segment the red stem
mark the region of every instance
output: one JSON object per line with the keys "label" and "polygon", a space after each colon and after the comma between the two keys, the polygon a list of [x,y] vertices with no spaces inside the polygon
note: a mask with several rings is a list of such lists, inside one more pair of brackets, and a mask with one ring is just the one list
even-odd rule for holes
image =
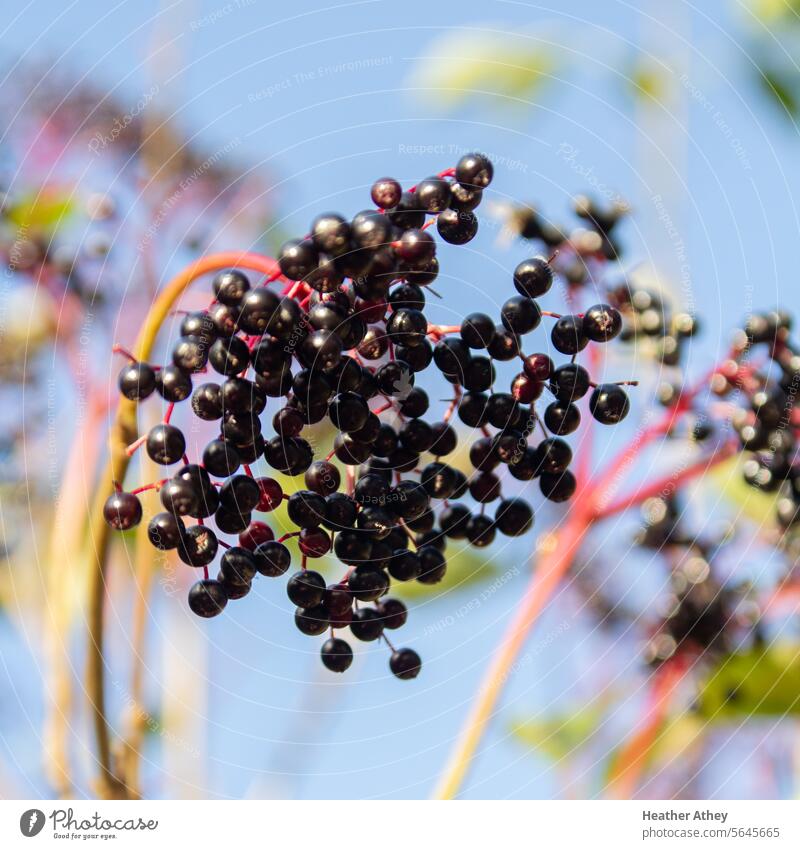
{"label": "red stem", "polygon": [[129,350],[125,348],[120,345],[115,344],[112,348],[112,352],[121,354],[128,358],[131,362],[136,363],[137,361],[135,357]]}
{"label": "red stem", "polygon": [[297,531],[298,532],[291,532],[287,533],[280,537],[277,541],[281,543],[288,539],[299,536],[301,532]]}
{"label": "red stem", "polygon": [[446,424],[450,419],[458,407],[462,396],[462,391],[460,386],[456,385],[454,388],[454,398],[451,400],[449,405],[443,416],[442,421]]}
{"label": "red stem", "polygon": [[132,443],[125,449],[126,453],[129,457],[133,455],[147,440],[147,435],[145,434],[140,437]]}
{"label": "red stem", "polygon": [[153,490],[158,490],[169,480],[166,478],[158,481],[152,482],[132,490],[131,489],[131,494],[136,495],[146,491]]}
{"label": "red stem", "polygon": [[615,759],[609,781],[609,790],[612,797],[619,799],[633,799],[641,775],[647,763],[648,756],[668,715],[671,704],[685,675],[690,667],[683,658],[676,657],[660,666],[653,674],[643,719],[625,743]]}
{"label": "red stem", "polygon": [[597,509],[595,520],[602,520],[633,507],[641,504],[649,498],[671,494],[683,485],[736,454],[740,447],[736,440],[731,440],[709,457],[705,457],[677,473],[672,473],[661,478],[650,484]]}

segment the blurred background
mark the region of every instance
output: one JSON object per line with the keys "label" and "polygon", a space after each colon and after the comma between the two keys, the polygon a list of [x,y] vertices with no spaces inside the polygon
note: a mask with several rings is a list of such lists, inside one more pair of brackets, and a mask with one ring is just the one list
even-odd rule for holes
{"label": "blurred background", "polygon": [[[302,0],[287,6],[262,0],[189,0],[104,3],[7,0],[0,28],[0,393],[0,796],[92,795],[93,747],[84,693],[85,550],[82,529],[115,400],[113,344],[130,345],[156,291],[189,260],[215,249],[253,249],[273,253],[287,236],[305,232],[314,214],[332,208],[351,214],[366,206],[372,180],[388,174],[410,185],[475,149],[489,153],[496,167],[478,238],[466,248],[443,247],[436,318],[444,323],[506,299],[511,269],[532,249],[516,232],[512,206],[531,205],[555,225],[570,222],[572,197],[585,192],[605,205],[624,198],[633,212],[620,227],[627,273],[649,281],[702,320],[703,334],[693,342],[691,362],[702,372],[726,347],[730,332],[751,309],[797,309],[800,70],[800,8],[791,0],[727,0],[712,4],[566,0],[552,7],[532,2],[347,2],[325,7]],[[414,596],[405,638],[425,658],[425,673],[409,686],[390,677],[381,648],[364,643],[349,676],[338,678],[319,668],[318,646],[293,628],[282,593],[263,581],[229,614],[208,623],[191,617],[184,601],[190,578],[170,561],[153,563],[145,596],[137,579],[135,545],[115,547],[109,605],[109,711],[118,736],[141,743],[140,783],[145,797],[417,798],[429,795],[486,664],[528,577],[531,536],[463,557],[447,584]],[[641,633],[583,616],[586,600],[576,582],[559,594],[528,643],[464,794],[474,798],[591,797],[602,791],[606,765],[641,706]],[[671,759],[647,795],[782,797],[797,794],[800,760],[793,717],[678,728],[670,745],[701,753],[689,767]],[[642,377],[636,352],[608,364],[618,378]],[[630,528],[620,521],[602,543],[628,554]],[[595,447],[598,462],[627,436],[620,430]],[[560,517],[555,504],[536,517],[540,531]],[[746,569],[768,572],[761,552]],[[186,304],[208,300],[201,286]]]}

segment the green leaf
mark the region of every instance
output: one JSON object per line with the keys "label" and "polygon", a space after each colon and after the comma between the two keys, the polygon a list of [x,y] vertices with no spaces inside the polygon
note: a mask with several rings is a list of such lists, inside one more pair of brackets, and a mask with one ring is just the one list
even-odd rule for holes
{"label": "green leaf", "polygon": [[447,34],[433,43],[428,53],[419,60],[413,71],[411,83],[440,106],[455,108],[463,105],[479,93],[503,99],[531,98],[539,95],[562,64],[551,46],[531,35],[456,30]]}
{"label": "green leaf", "polygon": [[589,739],[599,726],[606,712],[610,699],[608,695],[602,695],[573,713],[559,715],[543,720],[529,720],[513,722],[510,727],[511,735],[525,745],[552,760],[557,761],[569,757]]}
{"label": "green leaf", "polygon": [[800,77],[795,70],[787,68],[783,70],[761,68],[757,73],[757,80],[762,91],[779,107],[782,114],[791,116],[795,120],[798,116],[798,110],[800,106],[796,93],[800,87]]}
{"label": "green leaf", "polygon": [[799,24],[798,18],[800,14],[800,0],[750,0],[750,10],[757,20],[767,26],[774,25],[778,23]]}
{"label": "green leaf", "polygon": [[732,654],[723,660],[702,685],[696,701],[697,714],[708,720],[718,720],[756,716],[779,716],[800,714],[800,646],[785,644],[767,649],[756,648],[745,652]]}

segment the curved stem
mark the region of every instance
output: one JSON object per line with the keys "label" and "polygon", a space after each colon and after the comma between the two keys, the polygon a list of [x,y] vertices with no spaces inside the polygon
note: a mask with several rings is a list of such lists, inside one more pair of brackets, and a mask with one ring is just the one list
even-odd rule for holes
{"label": "curved stem", "polygon": [[[110,534],[103,516],[103,505],[115,481],[123,482],[130,460],[124,448],[137,439],[136,402],[121,398],[110,434],[110,458],[100,480],[92,510],[90,530],[94,559],[90,573],[88,627],[87,691],[92,712],[100,773],[96,792],[104,798],[124,798],[129,795],[127,788],[113,769],[111,754],[111,735],[105,704],[104,605],[107,576],[107,564]],[[139,334],[133,353],[138,360],[149,360],[160,328],[180,297],[196,279],[208,273],[234,266],[251,270],[270,276],[277,272],[277,264],[273,259],[257,254],[237,252],[222,252],[197,260],[169,281],[154,303]]]}
{"label": "curved stem", "polygon": [[503,688],[513,669],[515,660],[529,632],[570,566],[592,522],[590,512],[576,504],[563,527],[546,541],[547,550],[541,557],[521,603],[500,644],[500,648],[479,688],[479,695],[457,739],[453,752],[435,793],[435,799],[451,799],[456,797],[473,763],[476,751],[487,725],[494,713],[495,707]]}

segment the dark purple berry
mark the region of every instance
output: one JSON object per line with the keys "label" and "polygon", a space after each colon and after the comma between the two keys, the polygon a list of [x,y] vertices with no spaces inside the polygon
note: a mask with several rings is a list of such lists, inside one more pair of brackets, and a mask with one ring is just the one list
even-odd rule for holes
{"label": "dark purple berry", "polygon": [[247,277],[241,272],[235,269],[231,269],[219,273],[214,279],[212,286],[216,299],[220,302],[229,306],[235,307],[239,305],[243,297],[250,288],[250,283]]}
{"label": "dark purple berry", "polygon": [[547,428],[553,433],[560,435],[566,435],[575,431],[578,427],[580,423],[580,413],[577,406],[573,404],[554,401],[545,409],[544,416],[544,422]]}
{"label": "dark purple berry", "polygon": [[197,582],[190,588],[188,599],[190,609],[197,615],[207,619],[220,614],[227,604],[228,598],[223,585],[217,580],[206,579]]}
{"label": "dark purple berry", "polygon": [[140,401],[150,396],[156,388],[156,373],[152,367],[145,363],[137,362],[130,362],[119,372],[118,383],[121,394],[129,400]]}
{"label": "dark purple berry", "polygon": [[493,542],[496,532],[494,522],[487,516],[478,514],[470,517],[465,528],[467,538],[472,545],[478,547],[484,547],[489,545]]}
{"label": "dark purple berry", "polygon": [[571,472],[566,471],[560,474],[555,474],[543,473],[540,477],[540,487],[543,494],[546,498],[555,502],[562,502],[571,498],[575,491],[576,487],[576,482],[574,477]]}
{"label": "dark purple berry", "polygon": [[291,602],[299,607],[312,608],[321,603],[326,589],[325,581],[319,573],[309,570],[298,571],[291,576],[287,584],[287,594]]}
{"label": "dark purple berry", "polygon": [[491,183],[493,176],[493,166],[489,158],[482,153],[474,152],[462,156],[455,169],[455,175],[458,182],[468,186],[475,186],[482,189],[487,187]]}
{"label": "dark purple berry", "polygon": [[558,319],[551,330],[551,340],[556,350],[563,354],[574,355],[584,349],[589,341],[584,330],[583,319],[576,315],[565,315]]}
{"label": "dark purple berry", "polygon": [[450,183],[438,176],[433,176],[424,179],[417,185],[415,193],[421,207],[430,213],[440,213],[447,209],[450,203],[451,193]]}
{"label": "dark purple berry", "polygon": [[183,456],[186,449],[185,439],[182,432],[175,426],[162,423],[155,426],[149,431],[146,442],[147,453],[151,460],[160,465],[168,465],[178,462]]}
{"label": "dark purple berry", "polygon": [[393,675],[399,679],[404,680],[409,680],[417,677],[421,669],[421,660],[418,654],[412,650],[405,647],[393,652],[390,659],[390,668]]}
{"label": "dark purple berry", "polygon": [[407,622],[408,612],[406,606],[403,602],[397,599],[385,599],[375,606],[383,621],[384,627],[388,629],[394,630],[403,626]]}
{"label": "dark purple berry", "polygon": [[312,273],[317,267],[319,263],[319,256],[316,246],[311,240],[301,239],[294,239],[287,242],[282,246],[278,255],[278,261],[282,274],[290,280],[302,280]]}
{"label": "dark purple berry", "polygon": [[472,213],[452,209],[448,209],[437,216],[437,231],[444,241],[457,245],[466,244],[474,238],[478,230],[478,218]]}
{"label": "dark purple berry", "polygon": [[402,194],[402,189],[398,181],[392,178],[387,177],[376,180],[373,184],[371,190],[371,197],[374,203],[379,207],[383,209],[389,209],[396,206],[400,201]]}
{"label": "dark purple berry", "polygon": [[540,256],[536,256],[519,263],[514,272],[514,283],[517,290],[521,295],[531,298],[541,297],[550,290],[553,280],[553,271],[546,259]]}
{"label": "dark purple berry", "polygon": [[501,308],[501,320],[506,329],[517,334],[523,335],[538,327],[541,321],[541,310],[533,299],[522,296],[514,296],[506,301]]}
{"label": "dark purple berry", "polygon": [[196,567],[206,566],[214,560],[218,549],[218,540],[213,531],[205,525],[191,525],[182,535],[177,549],[180,558],[184,563]]}
{"label": "dark purple berry", "polygon": [[273,540],[258,545],[253,552],[256,568],[259,573],[267,577],[279,577],[287,571],[291,563],[291,556],[287,547],[278,541]]}
{"label": "dark purple berry", "polygon": [[629,401],[626,392],[619,386],[615,384],[601,384],[593,392],[589,402],[592,415],[598,421],[603,424],[616,424],[625,418],[629,411]]}
{"label": "dark purple berry", "polygon": [[533,511],[527,502],[518,498],[501,501],[495,513],[495,526],[503,535],[515,537],[525,533],[533,526],[534,516]]}
{"label": "dark purple berry", "polygon": [[352,621],[350,626],[353,636],[360,641],[374,641],[380,637],[384,628],[383,622],[379,614],[375,609],[366,607],[361,607],[354,611]]}
{"label": "dark purple berry", "polygon": [[106,523],[115,530],[127,530],[138,525],[142,517],[142,506],[136,495],[128,492],[119,491],[113,493],[106,501],[103,508],[103,513]]}
{"label": "dark purple berry", "polygon": [[489,347],[494,339],[496,332],[494,323],[490,317],[482,313],[470,313],[463,321],[461,325],[460,335],[464,342],[472,349],[484,349]]}
{"label": "dark purple berry", "polygon": [[155,515],[148,524],[147,533],[149,542],[158,550],[171,550],[177,548],[183,533],[185,529],[182,520],[171,513],[163,512]]}
{"label": "dark purple berry", "polygon": [[353,653],[351,648],[347,642],[338,638],[331,638],[324,643],[321,649],[321,656],[324,666],[332,672],[343,673],[350,667],[353,659]]}
{"label": "dark purple berry", "polygon": [[171,403],[178,403],[188,398],[192,390],[191,378],[186,372],[174,365],[168,365],[156,372],[156,388],[159,394],[167,401]]}
{"label": "dark purple berry", "polygon": [[583,332],[591,341],[600,342],[607,342],[618,336],[622,328],[622,317],[618,311],[607,304],[598,304],[589,308],[583,316]]}

